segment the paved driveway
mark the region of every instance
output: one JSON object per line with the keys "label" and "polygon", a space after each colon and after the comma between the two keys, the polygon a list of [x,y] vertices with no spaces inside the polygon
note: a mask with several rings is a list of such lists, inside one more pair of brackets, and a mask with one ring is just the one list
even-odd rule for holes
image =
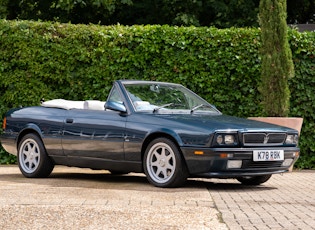
{"label": "paved driveway", "polygon": [[0,229],[159,229],[280,229],[315,229],[315,171],[305,171],[273,176],[266,184],[256,187],[246,187],[233,180],[201,179],[189,180],[185,187],[174,189],[162,189],[151,186],[142,174],[131,174],[124,176],[114,176],[105,171],[94,171],[87,169],[68,168],[57,166],[49,178],[41,179],[28,179],[23,177],[16,166],[0,166]]}
{"label": "paved driveway", "polygon": [[263,185],[256,187],[248,187],[237,184],[232,180],[215,180],[217,184],[207,183],[206,186],[217,208],[222,215],[222,218],[231,230],[244,229],[290,229],[295,230],[299,229],[304,230],[311,229],[315,229],[315,170],[313,171],[304,171],[282,174],[284,175],[273,175],[271,179]]}

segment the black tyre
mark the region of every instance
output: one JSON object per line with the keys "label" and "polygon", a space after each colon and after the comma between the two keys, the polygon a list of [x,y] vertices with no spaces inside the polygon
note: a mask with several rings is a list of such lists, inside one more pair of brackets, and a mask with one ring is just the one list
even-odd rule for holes
{"label": "black tyre", "polygon": [[237,178],[238,181],[245,185],[259,185],[263,183],[264,183],[270,179],[272,175],[265,175],[261,176],[255,176],[249,177],[251,176],[245,177],[241,177]]}
{"label": "black tyre", "polygon": [[17,159],[20,170],[25,177],[33,178],[48,177],[54,168],[54,164],[48,156],[41,140],[37,135],[33,134],[26,134],[21,140],[18,147],[18,155]]}
{"label": "black tyre", "polygon": [[183,185],[188,177],[188,173],[186,165],[183,159],[177,146],[170,140],[166,138],[157,138],[150,143],[145,151],[143,163],[144,171],[149,182],[155,186],[160,187],[177,187]]}

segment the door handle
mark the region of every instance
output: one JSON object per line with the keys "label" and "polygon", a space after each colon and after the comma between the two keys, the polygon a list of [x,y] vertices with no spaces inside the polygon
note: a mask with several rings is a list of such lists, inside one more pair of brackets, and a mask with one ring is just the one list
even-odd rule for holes
{"label": "door handle", "polygon": [[73,123],[74,120],[70,118],[67,118],[66,121],[66,123]]}

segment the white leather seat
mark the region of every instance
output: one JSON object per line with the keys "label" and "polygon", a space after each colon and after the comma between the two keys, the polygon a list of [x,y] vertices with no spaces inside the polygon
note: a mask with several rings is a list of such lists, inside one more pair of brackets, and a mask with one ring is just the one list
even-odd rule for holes
{"label": "white leather seat", "polygon": [[104,102],[97,100],[88,100],[84,101],[83,109],[84,107],[84,109],[95,110],[105,110],[104,105],[105,107],[105,102]]}

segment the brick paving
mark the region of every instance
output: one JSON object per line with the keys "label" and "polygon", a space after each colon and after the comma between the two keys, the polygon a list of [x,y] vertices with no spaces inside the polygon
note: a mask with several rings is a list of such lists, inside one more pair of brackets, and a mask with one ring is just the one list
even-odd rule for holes
{"label": "brick paving", "polygon": [[105,171],[97,171],[57,166],[49,178],[41,179],[29,179],[22,176],[17,166],[0,166],[0,229],[119,229],[216,229],[220,230],[255,229],[304,229],[315,229],[315,171],[297,171],[281,175],[275,175],[267,182],[261,186],[253,187],[243,186],[235,180],[201,179],[192,179],[188,181],[185,187],[174,189],[162,189],[151,186],[142,174],[129,174],[125,176],[114,176]]}
{"label": "brick paving", "polygon": [[230,229],[236,230],[241,229],[290,229],[294,230],[299,229],[304,230],[311,229],[315,229],[315,171],[295,171],[292,173],[288,173],[281,175],[273,175],[269,181],[262,185],[255,187],[249,187],[240,185],[234,180],[207,180],[207,187],[211,196],[214,201],[217,208],[221,213],[224,221]]}

